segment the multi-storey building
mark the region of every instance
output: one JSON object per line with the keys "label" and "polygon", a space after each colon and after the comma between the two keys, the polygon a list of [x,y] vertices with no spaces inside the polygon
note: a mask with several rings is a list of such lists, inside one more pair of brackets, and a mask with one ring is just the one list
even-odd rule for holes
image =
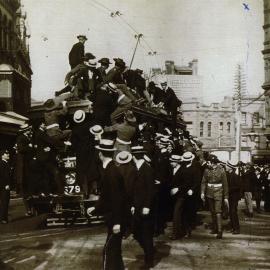
{"label": "multi-storey building", "polygon": [[29,53],[27,42],[29,36],[27,32],[25,20],[26,20],[26,14],[22,12],[20,0],[0,0],[0,148],[10,147],[14,144],[16,135],[20,126],[28,120],[25,116],[27,116],[30,107],[31,93],[31,72]]}
{"label": "multi-storey building", "polygon": [[160,76],[165,76],[167,80],[169,85],[175,92],[178,98],[185,102],[191,101],[195,96],[199,102],[203,102],[203,90],[202,92],[203,83],[202,76],[198,75],[198,60],[194,59],[186,66],[181,66],[175,65],[174,61],[165,61],[165,70],[157,69],[152,69],[152,73],[155,75],[153,79],[156,82],[158,82]]}
{"label": "multi-storey building", "polygon": [[13,111],[19,114],[26,115],[30,107],[31,93],[31,77],[32,73],[30,63],[28,44],[27,45],[29,36],[27,32],[26,23],[26,13],[22,11],[20,0],[0,0],[0,111]]}

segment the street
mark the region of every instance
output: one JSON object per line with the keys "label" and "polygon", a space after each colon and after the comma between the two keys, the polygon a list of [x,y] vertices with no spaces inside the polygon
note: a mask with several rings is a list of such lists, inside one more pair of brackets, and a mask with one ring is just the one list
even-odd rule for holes
{"label": "street", "polygon": [[[43,228],[41,224],[44,216],[29,218],[12,218],[21,212],[21,202],[11,203],[11,222],[7,225],[0,225],[0,269],[37,270],[50,269],[102,269],[102,251],[106,235],[106,231],[104,225],[97,225],[90,227],[49,228]],[[155,264],[155,269],[220,269],[241,269],[245,270],[270,269],[270,258],[269,254],[270,246],[270,213],[255,214],[254,219],[246,218],[240,209],[241,235],[233,235],[225,231],[223,240],[217,240],[214,235],[209,234],[209,230],[205,228],[205,223],[194,230],[191,238],[186,238],[172,242],[169,238],[171,227],[170,222],[165,235],[155,238],[156,249]],[[143,252],[131,236],[123,242],[123,256],[126,269],[139,269],[143,264]],[[209,222],[209,213],[200,211],[204,223]],[[243,200],[240,207],[243,208]],[[223,224],[227,223],[226,219]]]}

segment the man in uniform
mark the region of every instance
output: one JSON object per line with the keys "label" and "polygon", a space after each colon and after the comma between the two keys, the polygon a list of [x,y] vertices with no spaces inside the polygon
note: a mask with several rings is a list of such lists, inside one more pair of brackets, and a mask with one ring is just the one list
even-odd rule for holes
{"label": "man in uniform", "polygon": [[0,181],[0,223],[4,224],[8,223],[8,209],[10,197],[10,193],[11,175],[11,169],[8,163],[9,159],[9,152],[6,150],[1,150],[0,153],[0,158],[1,156],[0,163],[0,176],[1,174]]}
{"label": "man in uniform", "polygon": [[208,167],[205,169],[201,185],[201,197],[203,201],[207,198],[212,218],[212,229],[211,234],[217,234],[216,239],[222,239],[222,215],[221,217],[222,210],[222,206],[223,198],[226,205],[228,206],[228,186],[227,179],[225,171],[222,166],[218,164],[219,160],[215,155],[210,155],[208,159]]}
{"label": "man in uniform", "polygon": [[87,40],[86,36],[84,35],[78,35],[77,37],[79,41],[75,44],[73,46],[70,52],[69,53],[69,62],[71,69],[75,68],[77,65],[82,63],[84,54],[84,45]]}
{"label": "man in uniform", "polygon": [[111,83],[109,82],[116,84],[125,84],[125,81],[123,76],[123,72],[124,72],[126,68],[126,64],[122,59],[118,58],[114,58],[115,64],[115,66],[111,69],[108,72],[106,76],[105,81],[107,83]]}

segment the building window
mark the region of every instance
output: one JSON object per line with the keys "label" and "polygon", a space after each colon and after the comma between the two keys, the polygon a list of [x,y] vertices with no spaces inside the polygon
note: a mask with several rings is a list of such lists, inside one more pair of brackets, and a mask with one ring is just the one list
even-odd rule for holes
{"label": "building window", "polygon": [[223,122],[220,122],[219,124],[219,128],[220,132],[223,132]]}
{"label": "building window", "polygon": [[210,122],[208,122],[208,132],[207,133],[208,137],[211,137],[211,133],[212,123]]}
{"label": "building window", "polygon": [[260,121],[260,117],[259,112],[255,112],[253,115],[253,120],[254,122],[253,123],[258,125]]}
{"label": "building window", "polygon": [[241,122],[242,124],[246,124],[247,122],[247,113],[246,112],[242,112],[242,117]]}
{"label": "building window", "polygon": [[231,131],[231,122],[227,122],[227,133],[229,134]]}
{"label": "building window", "polygon": [[200,122],[200,137],[203,137],[204,135],[204,122],[202,122],[204,121]]}

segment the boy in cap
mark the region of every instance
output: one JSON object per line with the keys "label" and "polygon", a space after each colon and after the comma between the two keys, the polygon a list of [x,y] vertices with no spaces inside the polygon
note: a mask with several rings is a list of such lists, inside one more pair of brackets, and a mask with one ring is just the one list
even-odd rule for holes
{"label": "boy in cap", "polygon": [[69,63],[71,67],[71,69],[75,68],[77,65],[82,63],[84,54],[84,45],[87,40],[86,36],[84,35],[78,35],[77,37],[79,41],[75,44],[73,46],[70,52],[69,53]]}

